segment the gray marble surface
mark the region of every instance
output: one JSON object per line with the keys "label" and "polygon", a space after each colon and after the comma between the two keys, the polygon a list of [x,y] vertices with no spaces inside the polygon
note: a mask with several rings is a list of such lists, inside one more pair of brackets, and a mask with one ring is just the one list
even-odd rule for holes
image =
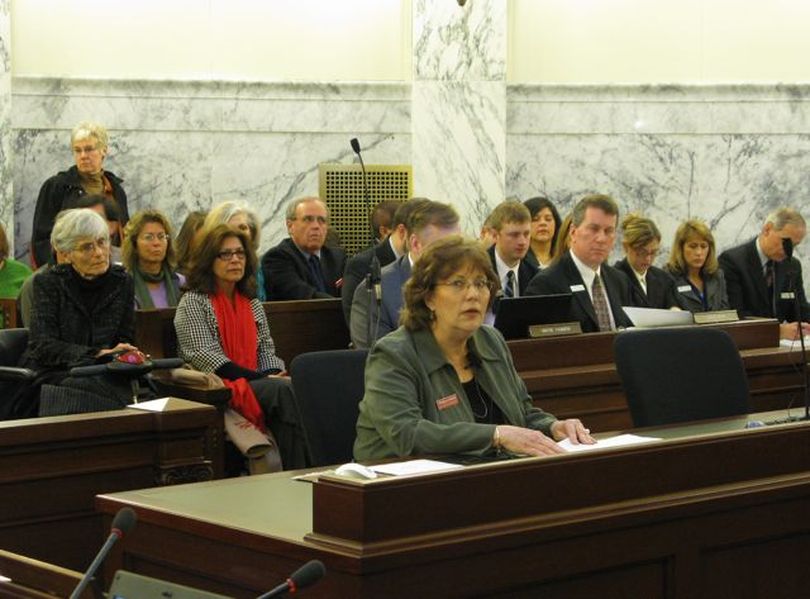
{"label": "gray marble surface", "polygon": [[11,41],[10,0],[0,0],[0,221],[5,229],[13,252],[14,242],[13,159],[12,146],[12,139],[13,135],[11,121],[12,98],[11,93]]}

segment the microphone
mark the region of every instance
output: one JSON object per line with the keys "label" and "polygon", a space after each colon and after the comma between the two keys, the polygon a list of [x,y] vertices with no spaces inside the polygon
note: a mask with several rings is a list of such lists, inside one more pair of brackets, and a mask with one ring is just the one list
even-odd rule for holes
{"label": "microphone", "polygon": [[272,597],[280,596],[288,592],[292,594],[317,582],[324,576],[326,572],[324,564],[318,560],[311,560],[292,573],[286,581],[268,592],[258,597],[257,599],[268,599]]}
{"label": "microphone", "polygon": [[125,507],[118,511],[113,520],[110,533],[106,541],[75,589],[68,599],[78,599],[84,591],[93,578],[96,571],[105,559],[115,543],[132,529],[137,521],[137,515],[131,508]]}
{"label": "microphone", "polygon": [[794,245],[791,238],[787,237],[782,238],[782,246],[788,260],[793,256]]}

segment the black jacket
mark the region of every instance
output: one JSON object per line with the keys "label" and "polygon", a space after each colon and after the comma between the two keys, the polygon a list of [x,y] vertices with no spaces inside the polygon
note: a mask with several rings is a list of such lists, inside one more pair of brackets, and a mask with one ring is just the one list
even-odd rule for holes
{"label": "black jacket", "polygon": [[[57,214],[63,210],[76,207],[78,199],[86,193],[81,185],[77,166],[72,166],[66,171],[62,171],[46,180],[40,190],[35,210],[32,232],[31,250],[36,266],[41,266],[48,262],[51,256],[50,236]],[[104,174],[110,182],[114,197],[120,209],[122,226],[129,218],[126,192],[121,185],[122,180],[114,174],[104,170]]]}
{"label": "black jacket", "polygon": [[38,370],[66,370],[74,366],[92,364],[99,350],[113,347],[120,342],[134,343],[134,288],[132,279],[122,266],[112,265],[101,281],[97,291],[97,300],[92,307],[86,305],[82,298],[80,282],[71,265],[63,264],[36,275],[34,282],[34,301],[31,319],[29,343],[25,365]]}
{"label": "black jacket", "polygon": [[[583,332],[599,332],[597,317],[589,293],[585,288],[584,282],[569,252],[565,252],[557,261],[547,268],[538,272],[530,283],[526,291],[526,295],[544,295],[562,293],[573,293],[570,320],[580,322]],[[631,304],[630,282],[625,274],[606,264],[602,264],[600,270],[609,301],[616,327],[631,327],[632,323],[623,310],[622,306]]]}
{"label": "black jacket", "polygon": [[647,291],[645,293],[632,268],[626,258],[615,263],[615,268],[625,273],[630,280],[632,296],[632,306],[647,308],[668,309],[680,306],[677,295],[675,280],[669,273],[662,269],[654,266],[650,267],[645,275]]}
{"label": "black jacket", "polygon": [[355,290],[370,271],[372,254],[376,254],[381,268],[393,262],[396,258],[387,236],[377,245],[358,253],[347,261],[343,277],[343,285],[341,289],[342,306],[347,326],[350,322],[351,308]]}
{"label": "black jacket", "polygon": [[[739,317],[755,316],[776,318],[781,321],[793,322],[796,320],[794,300],[788,296],[793,289],[797,291],[803,321],[810,319],[810,309],[805,294],[802,275],[801,264],[797,259],[793,258],[774,263],[774,286],[776,290],[776,313],[774,311],[762,267],[756,247],[756,238],[746,243],[722,252],[718,259],[725,276],[729,305],[738,311]],[[793,281],[792,289],[789,282],[792,277]]]}
{"label": "black jacket", "polygon": [[[538,271],[538,268],[534,266],[524,258],[520,262],[518,268],[518,288],[520,296],[527,295],[526,290],[530,282]],[[500,278],[497,267],[495,253],[496,249],[494,244],[486,251],[488,251],[493,269],[497,278]]]}
{"label": "black jacket", "polygon": [[335,297],[339,296],[346,259],[343,250],[325,246],[321,248],[321,268],[328,293],[319,292],[310,272],[304,257],[289,237],[263,254],[261,266],[264,272],[267,301],[314,299]]}

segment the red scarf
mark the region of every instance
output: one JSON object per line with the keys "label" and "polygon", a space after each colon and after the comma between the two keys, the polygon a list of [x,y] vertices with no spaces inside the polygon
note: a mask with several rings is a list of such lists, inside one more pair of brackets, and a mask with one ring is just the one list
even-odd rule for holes
{"label": "red scarf", "polygon": [[[255,371],[258,365],[257,351],[258,347],[258,339],[257,328],[249,300],[236,290],[233,303],[224,293],[219,291],[210,297],[217,320],[223,351],[230,361],[242,367]],[[243,377],[232,381],[226,379],[222,380],[232,393],[230,406],[263,431],[265,427],[263,412],[248,381]]]}

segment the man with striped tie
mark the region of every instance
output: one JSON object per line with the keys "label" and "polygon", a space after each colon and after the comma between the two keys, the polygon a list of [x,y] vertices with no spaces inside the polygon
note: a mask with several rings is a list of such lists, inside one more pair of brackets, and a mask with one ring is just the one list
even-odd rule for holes
{"label": "man with striped tie", "polygon": [[488,218],[495,242],[488,250],[495,271],[500,281],[504,297],[519,297],[525,294],[526,288],[538,269],[524,259],[530,247],[531,217],[529,211],[522,203],[512,200],[507,200],[496,207]]}

